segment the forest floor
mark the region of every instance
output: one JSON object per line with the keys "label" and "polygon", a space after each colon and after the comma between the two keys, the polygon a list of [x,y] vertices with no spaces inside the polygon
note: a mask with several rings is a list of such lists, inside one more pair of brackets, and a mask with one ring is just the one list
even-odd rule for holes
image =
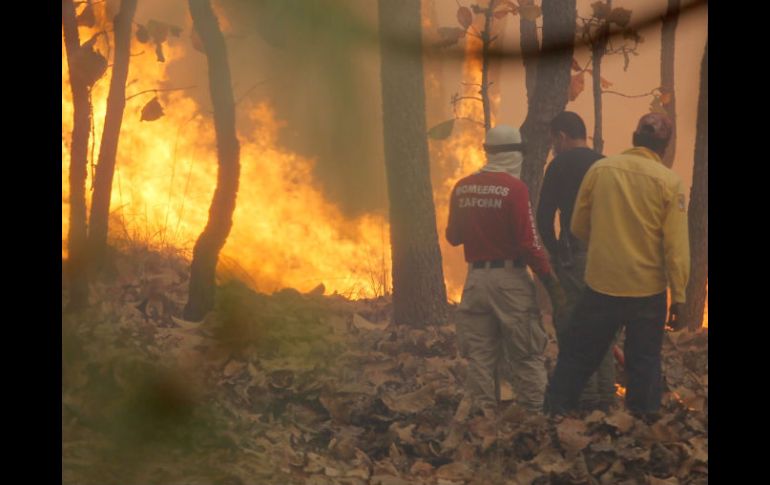
{"label": "forest floor", "polygon": [[[411,484],[705,484],[708,480],[708,331],[667,333],[663,348],[666,389],[661,419],[651,424],[625,413],[621,397],[610,412],[594,411],[556,420],[530,413],[506,400],[495,422],[468,414],[462,391],[465,362],[458,354],[453,323],[421,329],[390,325],[390,299],[350,300],[338,295],[302,294],[289,288],[270,295],[255,293],[236,281],[220,286],[216,310],[201,324],[178,319],[185,301],[190,268],[185,260],[140,248],[117,254],[111,276],[92,283],[91,309],[78,315],[62,314],[62,471],[64,484],[224,484],[402,485]],[[549,370],[555,365],[556,346],[552,340],[547,349]]]}

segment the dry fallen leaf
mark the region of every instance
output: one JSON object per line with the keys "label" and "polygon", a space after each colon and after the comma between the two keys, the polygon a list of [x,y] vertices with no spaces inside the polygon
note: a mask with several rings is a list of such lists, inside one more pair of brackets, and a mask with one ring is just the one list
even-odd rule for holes
{"label": "dry fallen leaf", "polygon": [[634,427],[635,422],[635,418],[626,412],[624,411],[616,411],[605,418],[605,423],[616,428],[619,432],[624,433],[628,432],[632,428]]}
{"label": "dry fallen leaf", "polygon": [[353,317],[352,323],[354,327],[360,330],[371,331],[384,331],[388,325],[388,322],[373,323],[358,314],[354,314]]}
{"label": "dry fallen leaf", "polygon": [[584,435],[587,428],[586,423],[582,420],[567,418],[557,425],[556,429],[560,444],[568,453],[573,454],[578,452],[587,446],[591,441],[591,437]]}
{"label": "dry fallen leaf", "polygon": [[415,391],[407,394],[397,395],[392,393],[384,394],[381,398],[383,402],[390,410],[401,413],[410,414],[416,414],[434,405],[434,398],[435,392],[433,384],[428,384]]}
{"label": "dry fallen leaf", "polygon": [[467,464],[459,462],[453,462],[439,467],[436,471],[436,477],[440,480],[444,480],[463,483],[465,480],[472,479],[473,471]]}
{"label": "dry fallen leaf", "polygon": [[401,441],[408,444],[416,444],[413,436],[413,431],[416,425],[414,424],[407,425],[402,427],[397,421],[391,424],[389,429],[396,434]]}
{"label": "dry fallen leaf", "polygon": [[413,463],[410,469],[410,474],[423,477],[427,477],[432,475],[434,468],[431,464],[419,459]]}
{"label": "dry fallen leaf", "polygon": [[649,485],[679,485],[680,481],[675,477],[670,477],[665,479],[657,478],[652,475],[647,475]]}

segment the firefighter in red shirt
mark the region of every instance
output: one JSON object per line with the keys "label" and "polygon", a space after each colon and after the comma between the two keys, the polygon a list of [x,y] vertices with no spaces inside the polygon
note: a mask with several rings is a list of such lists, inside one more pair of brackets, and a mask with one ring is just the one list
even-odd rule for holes
{"label": "firefighter in red shirt", "polygon": [[465,259],[469,263],[468,274],[456,318],[459,345],[468,360],[466,393],[473,401],[474,407],[488,416],[493,415],[499,398],[499,366],[506,358],[512,367],[518,404],[534,411],[541,411],[547,379],[544,352],[548,340],[536,301],[534,283],[526,268],[530,267],[546,286],[556,313],[564,305],[564,295],[550,266],[546,255],[536,236],[527,186],[519,179],[523,159],[521,137],[518,129],[502,124],[488,131],[484,145],[488,163],[480,170],[460,180],[452,191],[446,238],[453,246],[463,244]]}

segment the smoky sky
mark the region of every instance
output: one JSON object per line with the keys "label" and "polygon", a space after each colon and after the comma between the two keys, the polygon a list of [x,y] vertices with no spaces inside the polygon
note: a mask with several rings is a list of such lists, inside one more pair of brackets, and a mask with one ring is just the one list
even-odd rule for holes
{"label": "smoky sky", "polygon": [[[382,136],[379,49],[376,0],[217,0],[212,2],[219,16],[227,44],[240,136],[258,128],[252,125],[244,108],[251,103],[265,101],[275,110],[277,120],[283,123],[278,140],[281,147],[316,161],[314,175],[323,193],[349,216],[386,210],[387,204]],[[127,90],[127,96],[138,89],[196,86],[187,93],[198,101],[203,111],[211,111],[205,55],[191,48],[190,35],[191,22],[187,2],[183,0],[139,1],[135,21],[141,24],[153,19],[180,26],[185,30],[179,38],[170,38],[169,43],[185,43],[188,48],[183,58],[169,62],[166,80],[143,80]],[[502,101],[497,110],[497,121],[519,126],[526,113],[526,100],[523,88],[523,72],[518,54],[518,21],[506,20],[509,25],[500,45],[514,56],[509,61],[492,63],[492,76],[498,83]],[[439,85],[426,92],[428,127],[452,116],[449,100],[451,94],[461,90],[463,43],[454,48],[444,50],[435,58],[429,48],[424,58],[426,74],[438,75]],[[655,86],[659,48],[648,41],[642,48],[642,57],[634,59],[629,73],[613,67],[622,61],[607,60],[607,75],[617,85],[632,92],[641,92]],[[608,98],[606,115],[609,121],[605,138],[613,151],[627,144],[630,122],[613,122],[626,105],[633,106],[635,120],[646,108],[646,101]],[[423,0],[427,12],[433,12],[433,32],[425,32],[428,37],[439,27],[456,27],[457,2],[453,0]],[[613,1],[613,5],[634,9],[634,22],[652,18],[665,11],[665,0],[651,2]],[[693,106],[681,111],[682,136],[688,136],[690,111],[694,111],[694,103],[684,97],[691,91],[685,83],[698,74],[679,72],[676,89],[684,91],[679,101]],[[570,103],[566,109],[578,109],[589,125],[592,114],[586,92],[576,103]],[[660,35],[658,23],[646,25],[642,33],[655,43]],[[677,43],[690,51],[687,42],[684,16],[677,33]],[[108,0],[108,16],[117,12],[118,0]],[[578,11],[590,9],[590,1],[578,0]],[[683,51],[678,51],[676,63],[688,62]],[[692,148],[683,146],[681,152],[690,160]],[[440,176],[436,171],[436,161],[432,159],[434,184]],[[689,169],[680,168],[684,179],[689,180]],[[682,1],[684,7],[698,1]]]}

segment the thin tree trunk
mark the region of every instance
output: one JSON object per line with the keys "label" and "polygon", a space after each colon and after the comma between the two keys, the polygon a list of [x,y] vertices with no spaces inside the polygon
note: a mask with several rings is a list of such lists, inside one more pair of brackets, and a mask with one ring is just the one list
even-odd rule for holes
{"label": "thin tree trunk", "polygon": [[520,15],[520,38],[522,57],[525,73],[525,80],[528,106],[532,103],[536,84],[537,60],[540,48],[537,31],[537,26],[535,21],[528,20]]}
{"label": "thin tree trunk", "polygon": [[86,247],[87,235],[86,190],[88,143],[91,117],[89,103],[89,86],[79,72],[78,58],[81,49],[74,4],[72,0],[62,0],[62,22],[74,111],[69,178],[70,198],[70,208],[68,242],[68,271],[70,299],[68,305],[68,310],[80,310],[88,306],[88,289]]}
{"label": "thin tree trunk", "polygon": [[232,226],[232,218],[236,203],[240,169],[239,156],[239,143],[236,135],[235,118],[235,107],[233,97],[226,45],[214,13],[208,0],[189,0],[189,7],[193,22],[193,27],[201,39],[208,62],[208,68],[211,98],[214,109],[214,121],[217,144],[217,153],[219,165],[217,184],[210,209],[207,224],[194,246],[188,301],[184,310],[184,319],[196,321],[200,320],[214,307],[216,283],[215,279],[218,256],[227,239]]}
{"label": "thin tree trunk", "polygon": [[523,140],[527,146],[522,169],[522,179],[529,188],[532,205],[536,207],[543,175],[543,169],[550,146],[549,123],[557,114],[564,110],[567,103],[576,27],[576,0],[543,0],[542,8],[543,16],[543,39],[541,52],[538,61],[537,82],[527,115],[521,129]]}
{"label": "thin tree trunk", "polygon": [[492,40],[491,28],[493,11],[488,7],[485,11],[485,19],[484,28],[481,33],[482,45],[482,75],[480,91],[483,108],[485,131],[489,131],[491,127],[491,111],[489,95],[489,72],[490,58],[489,53]]}
{"label": "thin tree trunk", "polygon": [[[422,62],[420,7],[420,0],[378,0],[379,18],[384,141],[390,212],[394,321],[398,324],[421,326],[444,323],[447,319],[447,300],[437,233],[434,203],[430,175],[425,116],[425,99]],[[409,50],[401,50],[390,43],[396,40],[415,47]]]}
{"label": "thin tree trunk", "polygon": [[122,0],[119,11],[114,20],[115,55],[102,136],[96,171],[89,226],[89,250],[92,268],[98,269],[102,265],[107,242],[110,199],[120,133],[125,104],[125,87],[128,74],[132,24],[138,0]]}
{"label": "thin tree trunk", "polygon": [[691,271],[686,293],[686,300],[684,316],[689,328],[694,329],[700,328],[702,324],[706,295],[708,276],[708,42],[706,42],[701,68],[695,143],[693,176],[688,213],[690,251],[691,255]]}
{"label": "thin tree trunk", "polygon": [[[603,117],[601,75],[601,64],[607,48],[609,31],[609,21],[606,21],[598,30],[596,42],[592,50],[592,84],[594,104],[594,120],[593,147],[596,152],[603,153]],[[608,9],[611,9],[611,0],[607,0]]]}
{"label": "thin tree trunk", "polygon": [[676,102],[674,86],[675,36],[676,27],[678,22],[680,6],[680,0],[668,0],[667,11],[662,23],[661,38],[661,92],[670,96],[670,101],[662,106],[673,123],[673,131],[671,139],[663,157],[663,161],[666,166],[670,168],[673,164],[676,151]]}

